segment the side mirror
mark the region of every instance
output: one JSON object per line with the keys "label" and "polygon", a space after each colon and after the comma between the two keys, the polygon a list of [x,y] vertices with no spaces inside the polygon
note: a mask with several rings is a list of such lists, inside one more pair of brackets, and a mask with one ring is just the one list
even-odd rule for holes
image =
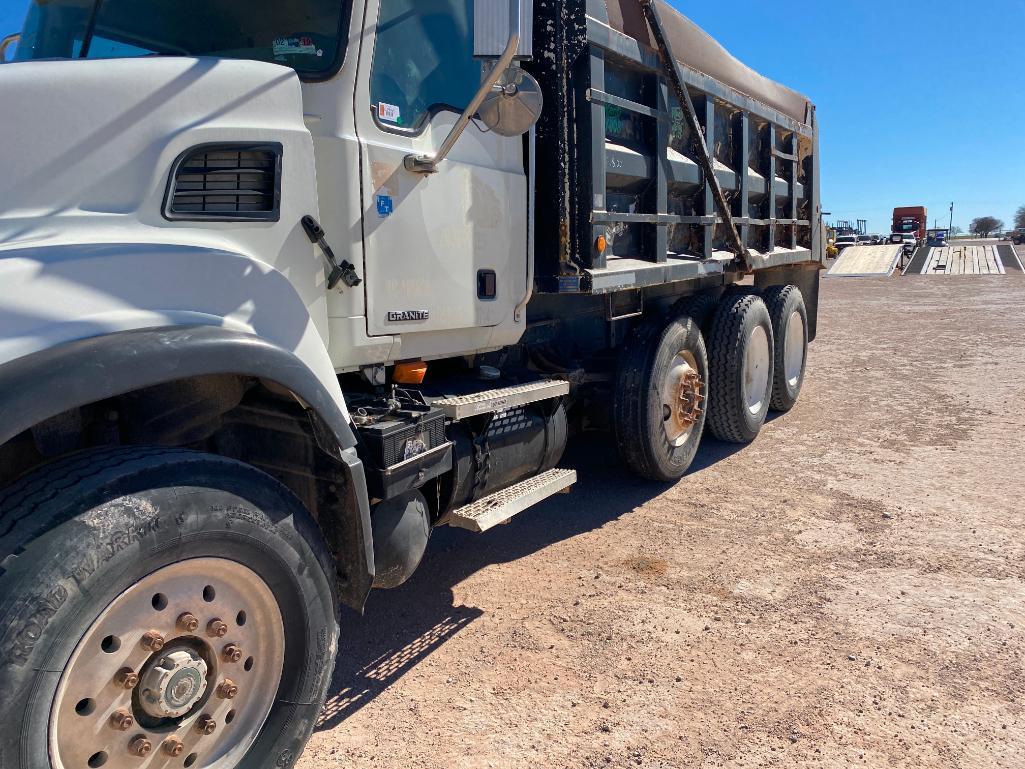
{"label": "side mirror", "polygon": [[20,34],[16,33],[7,36],[0,40],[0,64],[7,63],[8,61],[8,50],[15,50],[20,39]]}
{"label": "side mirror", "polygon": [[502,136],[509,137],[521,135],[529,131],[539,118],[543,105],[543,99],[539,84],[530,74],[518,67],[510,67],[502,73],[481,105],[478,111],[480,118],[489,129]]}
{"label": "side mirror", "polygon": [[[532,0],[474,0],[474,57],[495,61],[484,76],[481,86],[434,156],[409,154],[404,159],[404,167],[413,173],[430,174],[436,172],[438,163],[444,160],[470,121],[489,97],[497,100],[487,111],[496,128],[496,132],[506,136],[517,135],[529,129],[540,113],[540,89],[532,77],[524,73],[519,77],[507,74],[514,60],[531,57],[532,50]],[[520,104],[524,93],[537,92],[526,107]],[[523,117],[531,114],[535,115],[528,123]],[[522,130],[509,132],[521,125],[527,126]],[[506,109],[497,109],[504,104]]]}

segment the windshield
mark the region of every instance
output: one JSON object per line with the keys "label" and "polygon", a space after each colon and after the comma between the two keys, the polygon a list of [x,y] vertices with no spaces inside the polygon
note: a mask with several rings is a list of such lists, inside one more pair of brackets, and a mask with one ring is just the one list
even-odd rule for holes
{"label": "windshield", "polygon": [[14,60],[131,57],[151,55],[210,56],[259,60],[281,64],[312,75],[333,72],[340,57],[341,26],[348,18],[347,2],[340,0],[123,0],[33,0]]}

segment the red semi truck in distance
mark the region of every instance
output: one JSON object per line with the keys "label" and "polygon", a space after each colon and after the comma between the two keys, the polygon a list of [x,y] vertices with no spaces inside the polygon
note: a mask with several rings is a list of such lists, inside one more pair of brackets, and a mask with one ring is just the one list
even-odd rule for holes
{"label": "red semi truck in distance", "polygon": [[913,234],[922,242],[927,236],[927,209],[923,207],[899,207],[894,209],[893,216],[892,233]]}

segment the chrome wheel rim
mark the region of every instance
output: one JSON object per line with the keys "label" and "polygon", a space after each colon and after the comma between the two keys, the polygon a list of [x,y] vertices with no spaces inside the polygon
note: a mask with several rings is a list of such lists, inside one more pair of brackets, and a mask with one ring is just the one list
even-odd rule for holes
{"label": "chrome wheel rim", "polygon": [[762,409],[767,397],[771,364],[771,343],[764,326],[758,325],[752,332],[748,342],[744,365],[744,401],[749,412],[753,415],[757,415]]}
{"label": "chrome wheel rim", "polygon": [[667,440],[675,448],[681,446],[687,441],[700,419],[704,403],[703,385],[695,357],[688,351],[681,351],[674,356],[666,373],[661,391],[663,426]]}
{"label": "chrome wheel rim", "polygon": [[108,605],[78,643],[62,677],[50,712],[49,749],[53,769],[108,769],[184,767],[195,769],[227,769],[235,767],[256,739],[276,699],[284,658],[284,630],[278,603],[262,578],[246,566],[223,558],[196,558],[173,564],[142,578]]}
{"label": "chrome wheel rim", "polygon": [[784,358],[785,374],[787,383],[792,389],[798,385],[804,367],[805,347],[804,341],[805,337],[803,318],[800,313],[795,311],[791,315],[787,323],[786,336],[784,348]]}

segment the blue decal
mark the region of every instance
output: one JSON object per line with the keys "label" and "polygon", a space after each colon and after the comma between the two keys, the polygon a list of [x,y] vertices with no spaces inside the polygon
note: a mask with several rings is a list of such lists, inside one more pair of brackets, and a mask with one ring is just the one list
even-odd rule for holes
{"label": "blue decal", "polygon": [[376,206],[378,215],[383,218],[389,216],[393,211],[393,201],[391,197],[387,195],[376,195]]}
{"label": "blue decal", "polygon": [[558,276],[558,289],[560,293],[575,293],[580,291],[580,276]]}

